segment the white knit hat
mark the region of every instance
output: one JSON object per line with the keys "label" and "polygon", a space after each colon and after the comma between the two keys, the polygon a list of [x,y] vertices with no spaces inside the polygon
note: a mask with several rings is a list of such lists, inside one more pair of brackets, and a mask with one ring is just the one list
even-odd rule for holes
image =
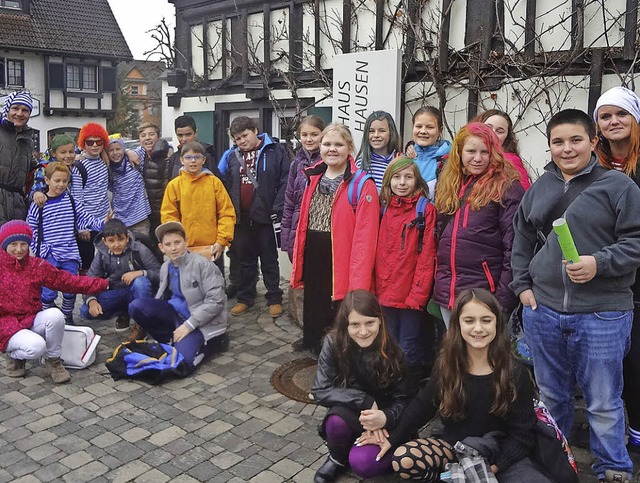
{"label": "white knit hat", "polygon": [[632,114],[638,123],[640,123],[640,99],[636,93],[622,86],[616,86],[603,93],[598,100],[593,115],[594,121],[597,121],[597,115],[599,108],[606,105],[610,105],[625,109],[627,111]]}

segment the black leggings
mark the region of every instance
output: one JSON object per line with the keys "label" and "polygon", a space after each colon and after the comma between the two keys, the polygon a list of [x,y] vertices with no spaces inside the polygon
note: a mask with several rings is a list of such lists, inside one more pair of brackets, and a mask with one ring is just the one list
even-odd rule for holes
{"label": "black leggings", "polygon": [[397,448],[393,455],[392,464],[393,470],[403,479],[409,479],[420,480],[429,483],[434,483],[440,481],[440,475],[444,470],[446,464],[454,460],[454,456],[453,449],[450,444],[445,441],[434,438],[425,438],[411,441]]}

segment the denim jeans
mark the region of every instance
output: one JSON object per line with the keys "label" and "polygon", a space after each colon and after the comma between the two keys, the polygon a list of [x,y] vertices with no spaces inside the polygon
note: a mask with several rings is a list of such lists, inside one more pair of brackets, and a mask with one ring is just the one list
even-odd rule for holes
{"label": "denim jeans", "polygon": [[[57,268],[68,272],[75,275],[78,275],[79,263],[77,260],[68,260],[58,261],[51,255],[45,259],[52,265]],[[52,308],[59,292],[46,287],[42,287],[41,294],[41,302],[44,308]],[[76,299],[76,293],[63,293],[62,313],[66,316],[72,315]]]}
{"label": "denim jeans", "polygon": [[407,362],[410,364],[426,361],[426,355],[425,332],[426,324],[424,312],[408,309],[402,309],[384,306],[383,309],[384,316],[388,331],[394,338],[403,351]]}
{"label": "denim jeans", "polygon": [[128,312],[128,306],[134,300],[141,298],[148,298],[153,297],[152,289],[152,285],[149,279],[144,276],[139,276],[128,286],[123,288],[103,291],[96,295],[96,299],[102,308],[103,314],[97,317],[90,316],[88,304],[83,304],[80,309],[80,313],[82,317],[89,320],[102,319],[108,319],[116,315],[126,315]]}
{"label": "denim jeans", "polygon": [[632,472],[633,466],[625,446],[625,423],[622,399],[623,375],[622,361],[630,346],[630,335],[632,320],[632,311],[581,313],[560,313],[539,304],[535,311],[526,305],[523,310],[523,317],[526,340],[533,354],[535,375],[544,401],[563,432],[568,435],[572,427],[574,412],[574,394],[576,382],[584,393],[590,428],[590,447],[596,459],[593,465],[594,472],[602,479],[607,469]]}
{"label": "denim jeans", "polygon": [[[147,298],[142,298],[134,300],[129,306],[129,315],[133,319],[141,326],[158,342],[171,344],[173,339],[173,331],[183,323],[183,319],[167,301],[161,299]],[[202,360],[197,356],[203,351],[205,344],[204,337],[200,329],[196,328],[180,341],[173,344],[178,351],[193,368],[197,364]]]}

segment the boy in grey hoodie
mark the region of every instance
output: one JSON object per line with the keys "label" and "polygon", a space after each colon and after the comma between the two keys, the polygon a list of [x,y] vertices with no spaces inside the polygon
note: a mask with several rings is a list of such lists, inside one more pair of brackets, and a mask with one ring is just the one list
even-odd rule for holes
{"label": "boy in grey hoodie", "polygon": [[[640,217],[636,214],[640,201],[640,189],[628,176],[614,170],[604,170],[593,153],[597,140],[595,124],[585,112],[569,108],[554,115],[548,123],[547,136],[553,161],[545,167],[545,172],[525,194],[514,220],[515,233],[511,259],[513,278],[510,288],[518,295],[523,305],[523,319],[526,338],[533,355],[535,372],[542,398],[563,432],[568,435],[573,424],[575,384],[579,385],[585,398],[590,428],[590,446],[595,458],[593,468],[601,481],[622,483],[632,476],[633,465],[625,447],[625,418],[621,396],[623,383],[622,361],[629,349],[633,302],[631,289],[640,260]],[[556,234],[549,230],[550,223],[558,216],[564,216],[571,231],[580,258],[579,262],[569,263],[564,259]],[[563,195],[570,191],[579,193],[567,207]],[[537,240],[543,241],[539,250],[535,251]],[[565,214],[556,214],[561,208]]]}

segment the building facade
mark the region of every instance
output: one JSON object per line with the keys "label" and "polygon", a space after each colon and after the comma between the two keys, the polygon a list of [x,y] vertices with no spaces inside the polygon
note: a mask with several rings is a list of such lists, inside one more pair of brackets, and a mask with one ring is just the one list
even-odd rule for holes
{"label": "building facade", "polygon": [[36,131],[34,146],[37,151],[44,151],[55,134],[65,132],[75,137],[82,126],[88,122],[97,122],[105,126],[107,117],[113,115],[115,95],[117,89],[116,66],[119,61],[131,59],[131,54],[125,40],[106,0],[0,0],[0,47],[2,51],[0,58],[0,98],[15,90],[25,89],[30,91],[34,99],[34,107],[29,123]]}
{"label": "building facade", "polygon": [[[175,63],[169,72],[163,105],[165,136],[175,116],[186,112],[213,119],[212,135],[220,152],[230,144],[225,131],[232,117],[243,114],[258,118],[261,128],[288,139],[299,117],[313,112],[329,119],[334,97],[332,79],[335,55],[396,48],[402,52],[401,95],[404,112],[397,121],[406,141],[411,138],[411,114],[424,103],[441,108],[445,117],[445,137],[451,137],[468,119],[489,108],[505,109],[514,120],[524,159],[531,164],[535,175],[549,159],[544,138],[545,121],[556,111],[572,106],[590,112],[602,91],[622,83],[633,89],[638,70],[638,0],[374,0],[363,2],[348,0],[296,0],[267,2],[251,0],[170,0],[176,7]],[[369,108],[375,111],[375,98]]]}

